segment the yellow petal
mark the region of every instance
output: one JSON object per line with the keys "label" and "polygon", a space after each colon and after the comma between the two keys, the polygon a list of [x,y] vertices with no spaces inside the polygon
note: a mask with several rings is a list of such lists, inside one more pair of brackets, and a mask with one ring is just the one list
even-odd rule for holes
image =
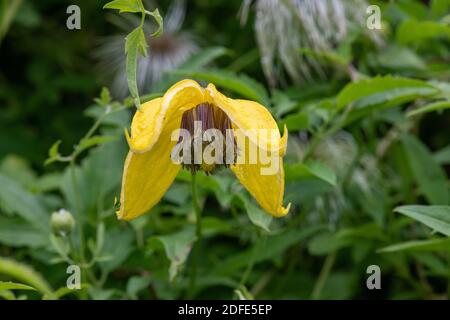
{"label": "yellow petal", "polygon": [[273,159],[277,162],[278,170],[273,174],[268,175],[261,172],[261,168],[268,167],[259,163],[255,164],[237,164],[230,167],[241,183],[255,199],[263,209],[274,217],[280,217],[284,216],[289,212],[290,204],[286,207],[283,207],[284,187],[284,174],[283,161],[281,157],[277,157]]}
{"label": "yellow petal", "polygon": [[206,102],[207,97],[203,88],[196,82],[192,80],[182,80],[171,87],[162,98],[158,98],[144,104],[140,110],[136,112],[133,118],[131,129],[131,138],[127,138],[131,150],[136,153],[142,153],[151,149],[158,139],[164,127],[171,121],[178,121],[178,125],[180,124],[182,115],[185,111],[192,108],[201,103]]}
{"label": "yellow petal", "polygon": [[268,150],[279,150],[281,156],[284,155],[288,136],[286,126],[283,137],[281,137],[277,124],[273,117],[267,108],[256,102],[247,100],[233,99],[227,97],[218,91],[213,84],[209,84],[206,89],[213,100],[214,104],[223,110],[231,120],[234,126],[242,130],[244,134],[248,134],[249,139],[259,147]]}
{"label": "yellow petal", "polygon": [[125,162],[122,181],[121,200],[120,198],[121,205],[117,214],[119,219],[130,220],[135,218],[145,213],[158,203],[172,183],[180,169],[180,165],[174,163],[170,157],[171,151],[177,141],[171,141],[171,133],[175,125],[174,122],[170,122],[168,126],[164,128],[157,142],[153,145],[152,149],[144,153],[139,153],[129,152]]}
{"label": "yellow petal", "polygon": [[133,118],[131,128],[131,134],[132,138],[129,137],[127,133],[126,134],[127,140],[129,145],[132,150],[139,151],[143,151],[151,147],[157,139],[158,137],[154,130],[156,126],[157,117],[156,116],[160,111],[163,98],[157,98],[152,100],[141,105],[140,109],[136,111]]}

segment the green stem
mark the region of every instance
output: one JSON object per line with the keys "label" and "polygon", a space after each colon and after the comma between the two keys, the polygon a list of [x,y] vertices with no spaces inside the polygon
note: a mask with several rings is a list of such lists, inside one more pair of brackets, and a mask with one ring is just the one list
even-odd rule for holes
{"label": "green stem", "polygon": [[316,300],[320,298],[323,287],[324,287],[330,273],[335,261],[336,256],[336,252],[332,252],[327,256],[323,265],[321,271],[314,287],[313,291],[311,295],[311,298]]}
{"label": "green stem", "polygon": [[246,269],[242,277],[240,282],[240,286],[245,286],[246,283],[248,278],[252,271],[255,263],[256,258],[261,249],[263,249],[265,246],[267,238],[265,234],[261,237],[260,238],[258,233],[258,237],[256,241],[255,247],[254,247],[250,258]]}
{"label": "green stem", "polygon": [[196,173],[192,176],[191,182],[192,192],[192,196],[193,206],[195,214],[196,220],[196,231],[197,241],[200,241],[202,237],[201,216],[201,209],[199,203],[197,191]]}
{"label": "green stem", "polygon": [[195,291],[197,272],[198,265],[201,248],[202,235],[201,216],[201,208],[199,204],[198,196],[197,191],[196,174],[193,174],[191,179],[192,193],[192,199],[196,220],[196,241],[195,245],[193,249],[192,264],[192,269],[190,277],[190,283],[188,293],[188,298],[192,299],[194,295]]}
{"label": "green stem", "polygon": [[75,203],[74,202],[75,215],[77,218],[76,225],[78,230],[79,242],[79,254],[80,262],[83,263],[85,262],[84,247],[84,242],[83,223],[82,214],[80,209],[80,205],[81,198],[78,192],[78,185],[76,179],[76,169],[74,159],[70,163],[69,168],[70,166],[71,177]]}
{"label": "green stem", "polygon": [[450,252],[447,252],[447,256],[448,266],[449,270],[447,271],[449,272],[448,275],[447,292],[447,300],[450,300]]}

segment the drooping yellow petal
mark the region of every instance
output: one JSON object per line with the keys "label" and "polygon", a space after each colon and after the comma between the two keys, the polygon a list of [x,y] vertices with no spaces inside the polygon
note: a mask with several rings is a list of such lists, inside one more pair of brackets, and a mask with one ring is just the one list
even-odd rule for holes
{"label": "drooping yellow petal", "polygon": [[119,219],[130,220],[135,218],[145,213],[158,203],[172,183],[180,169],[180,165],[173,162],[170,156],[172,148],[176,145],[176,141],[171,141],[171,135],[172,131],[178,124],[173,121],[169,121],[156,142],[150,150],[144,153],[135,153],[130,151],[125,161],[120,202],[121,202],[120,210],[117,213]]}
{"label": "drooping yellow petal", "polygon": [[[219,92],[214,85],[210,84],[206,89],[214,104],[225,112],[232,122],[234,128],[239,129],[237,136],[239,155],[237,164],[231,166],[232,170],[243,185],[250,193],[264,210],[275,217],[282,217],[288,213],[291,204],[283,208],[284,188],[284,170],[282,157],[285,153],[288,136],[287,127],[284,128],[284,135],[281,137],[277,124],[270,112],[262,105],[253,101],[228,98]],[[243,135],[250,140],[241,145]],[[261,158],[260,154],[266,154],[265,159]]]}
{"label": "drooping yellow petal", "polygon": [[154,129],[156,127],[157,115],[160,111],[163,98],[157,98],[152,100],[141,105],[141,109],[137,110],[133,117],[131,128],[131,138],[127,135],[126,135],[128,143],[131,149],[137,151],[143,151],[150,148],[155,142],[158,139],[159,133],[157,135]]}
{"label": "drooping yellow petal", "polygon": [[[270,163],[276,167],[275,171],[267,171],[267,163],[262,161],[259,157],[257,162],[239,162],[231,167],[234,172],[243,185],[253,196],[265,211],[276,217],[281,217],[288,213],[290,207],[283,208],[284,184],[284,174],[282,157],[285,152],[288,134],[286,128],[282,138],[276,123],[269,111],[261,105],[253,101],[229,99],[216,90],[215,86],[210,84],[206,90],[193,80],[183,80],[171,87],[162,98],[155,99],[147,103],[135,114],[131,128],[131,137],[127,137],[131,150],[125,162],[121,196],[121,207],[117,214],[120,219],[130,220],[137,217],[146,212],[160,200],[175,178],[181,166],[173,162],[170,156],[177,139],[172,136],[173,132],[180,127],[181,119],[184,112],[202,103],[210,103],[222,109],[230,119],[234,128],[243,131],[252,143],[247,144],[255,146],[257,151],[264,150],[274,156]],[[243,148],[248,152],[246,143]]]}
{"label": "drooping yellow petal", "polygon": [[284,174],[283,161],[281,157],[276,157],[274,161],[273,165],[277,166],[278,170],[272,174],[265,174],[261,169],[267,166],[260,163],[252,164],[247,163],[232,165],[231,168],[241,183],[248,191],[263,209],[274,217],[281,217],[286,215],[289,211],[290,207],[290,202],[287,207],[283,207],[284,189]]}
{"label": "drooping yellow petal", "polygon": [[279,150],[280,155],[283,156],[285,152],[288,134],[286,126],[284,129],[284,134],[281,138],[277,124],[273,117],[267,108],[256,102],[248,100],[232,99],[227,97],[218,91],[213,84],[209,84],[206,90],[211,97],[214,104],[225,112],[232,122],[234,126],[242,130],[244,134],[248,134],[248,138],[260,147],[266,150]]}
{"label": "drooping yellow petal", "polygon": [[131,150],[136,153],[142,153],[151,149],[158,139],[162,131],[167,125],[169,121],[178,121],[178,126],[184,112],[203,102],[208,98],[205,94],[205,90],[196,82],[192,80],[182,80],[174,85],[166,92],[162,98],[158,98],[144,104],[141,109],[136,112],[133,118],[131,129],[131,137],[127,138]]}

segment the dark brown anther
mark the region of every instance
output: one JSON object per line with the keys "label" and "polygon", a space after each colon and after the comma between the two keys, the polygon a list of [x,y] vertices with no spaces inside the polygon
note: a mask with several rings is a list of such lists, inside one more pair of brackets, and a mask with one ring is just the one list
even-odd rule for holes
{"label": "dark brown anther", "polygon": [[[189,169],[193,175],[201,169],[207,174],[212,174],[216,170],[222,167],[228,167],[232,164],[236,163],[237,155],[237,147],[234,135],[231,121],[224,111],[210,103],[203,103],[183,113],[180,128],[189,131],[189,141],[183,141],[183,137],[181,133],[178,142],[186,144],[182,151],[190,150],[190,159],[181,153],[183,169]],[[211,132],[210,129],[217,129],[216,134],[221,133],[223,144],[216,147],[222,148],[222,156],[212,163],[206,163],[203,157],[203,152],[208,145],[215,142],[215,137],[210,142],[206,137]],[[217,157],[214,149],[213,157]],[[194,147],[197,143],[197,148]],[[198,154],[195,154],[196,150]]]}

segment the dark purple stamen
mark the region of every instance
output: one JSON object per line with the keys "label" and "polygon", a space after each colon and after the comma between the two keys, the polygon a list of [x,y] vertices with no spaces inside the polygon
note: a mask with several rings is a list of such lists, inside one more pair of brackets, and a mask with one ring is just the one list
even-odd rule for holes
{"label": "dark purple stamen", "polygon": [[[203,103],[183,113],[180,128],[188,131],[190,135],[190,148],[191,156],[189,161],[182,154],[182,164],[183,168],[190,170],[193,175],[197,171],[202,170],[207,174],[213,173],[217,169],[224,167],[228,168],[230,164],[236,163],[237,155],[237,147],[233,132],[232,123],[226,113],[219,108],[209,103]],[[199,164],[194,161],[196,158],[194,153],[196,149],[194,147],[195,142],[202,144],[202,150],[211,142],[195,139],[202,139],[204,133],[210,129],[218,129],[222,135],[223,140],[222,153],[222,158],[217,163],[207,164],[202,161]],[[201,126],[201,132],[195,132],[195,124],[196,120]],[[180,133],[178,144],[182,142],[183,138]],[[227,157],[227,151],[232,154]],[[226,130],[229,130],[228,135]]]}

